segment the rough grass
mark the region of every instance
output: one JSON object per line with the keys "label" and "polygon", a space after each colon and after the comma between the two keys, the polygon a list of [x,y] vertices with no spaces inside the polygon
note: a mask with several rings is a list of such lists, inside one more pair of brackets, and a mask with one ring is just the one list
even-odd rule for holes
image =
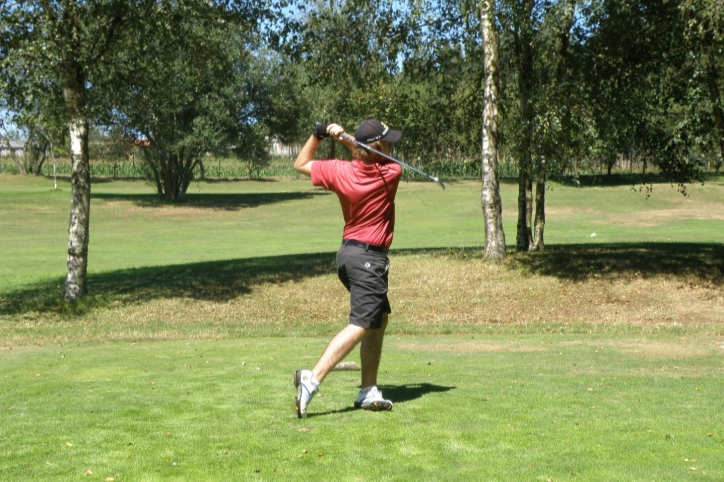
{"label": "rough grass", "polygon": [[[652,332],[682,329],[721,332],[724,315],[724,246],[654,245],[634,246],[580,246],[550,247],[545,253],[511,254],[505,263],[484,262],[479,249],[402,251],[391,255],[391,298],[393,302],[392,334],[427,334],[538,332]],[[334,252],[135,269],[92,275],[89,282],[94,294],[75,306],[61,300],[57,287],[60,280],[42,282],[0,295],[0,338],[6,346],[55,341],[135,341],[148,339],[205,338],[252,336],[295,336],[331,333],[344,324],[348,308],[347,293],[335,277]]]}

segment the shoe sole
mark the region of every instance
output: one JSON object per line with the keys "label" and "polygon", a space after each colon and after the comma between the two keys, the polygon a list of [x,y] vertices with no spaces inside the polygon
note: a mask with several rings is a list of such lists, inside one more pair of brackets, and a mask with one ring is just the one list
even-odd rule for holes
{"label": "shoe sole", "polygon": [[381,411],[391,411],[393,407],[393,403],[384,399],[383,401],[376,401],[365,407],[359,402],[355,401],[354,405],[356,409],[357,408],[365,409],[365,410],[378,412]]}
{"label": "shoe sole", "polygon": [[300,407],[300,402],[302,393],[301,392],[302,388],[301,381],[301,370],[296,370],[294,380],[294,385],[297,391],[295,398],[295,404],[297,415],[299,419],[305,418],[306,414],[302,414]]}

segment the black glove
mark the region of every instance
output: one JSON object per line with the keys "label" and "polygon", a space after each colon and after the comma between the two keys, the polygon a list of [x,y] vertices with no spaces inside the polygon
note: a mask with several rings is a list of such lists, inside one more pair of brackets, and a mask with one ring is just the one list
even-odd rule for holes
{"label": "black glove", "polygon": [[322,140],[330,135],[327,133],[327,129],[328,125],[317,121],[316,126],[313,134],[318,140]]}

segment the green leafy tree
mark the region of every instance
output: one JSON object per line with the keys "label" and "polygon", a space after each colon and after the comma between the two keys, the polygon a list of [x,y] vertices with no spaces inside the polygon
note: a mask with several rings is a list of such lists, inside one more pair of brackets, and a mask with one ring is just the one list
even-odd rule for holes
{"label": "green leafy tree", "polygon": [[42,175],[45,162],[52,157],[55,146],[61,146],[68,143],[69,132],[63,123],[62,114],[52,108],[55,106],[46,106],[42,108],[36,108],[32,111],[14,115],[14,121],[24,132],[24,136],[26,140],[25,151],[23,156],[24,172]]}
{"label": "green leafy tree", "polygon": [[501,95],[502,110],[501,135],[506,151],[516,160],[518,168],[518,218],[515,248],[522,251],[544,249],[545,193],[549,173],[559,173],[564,171],[569,159],[574,156],[578,141],[576,131],[582,124],[577,108],[582,96],[577,88],[576,63],[572,58],[571,45],[575,41],[574,28],[577,4],[574,0],[551,2],[536,0],[511,0],[500,2],[497,17],[501,25],[501,76],[504,80]]}
{"label": "green leafy tree", "polygon": [[101,70],[114,68],[109,61],[113,49],[117,47],[116,36],[132,16],[142,15],[141,0],[17,0],[3,3],[0,7],[0,86],[2,102],[10,111],[21,114],[32,112],[37,105],[36,99],[43,99],[42,104],[59,106],[60,119],[69,133],[72,157],[72,187],[65,292],[65,299],[77,302],[87,291],[86,279],[88,256],[90,205],[90,176],[88,146],[89,121],[105,107],[100,100],[103,90],[117,88],[97,81]]}
{"label": "green leafy tree", "polygon": [[[724,102],[721,91],[722,87],[721,80],[724,69],[724,6],[721,2],[712,0],[687,0],[682,2],[680,8],[684,25],[684,38],[688,53],[687,64],[691,66],[690,72],[693,82],[689,82],[686,105],[687,117],[681,124],[694,132],[693,138],[698,148],[719,150],[715,164],[718,173],[724,158]],[[708,115],[703,115],[708,110]]]}
{"label": "green leafy tree", "polygon": [[672,35],[680,35],[680,28],[670,23],[677,18],[675,6],[661,2],[629,1],[620,2],[603,1],[591,3],[586,13],[591,34],[588,39],[587,49],[583,53],[587,99],[595,134],[592,152],[607,168],[609,174],[619,156],[630,153],[652,153],[663,146],[655,141],[664,130],[664,117],[656,114],[663,113],[671,103],[671,96],[663,97],[665,84],[661,82],[666,65],[665,54],[681,57],[681,50],[675,47],[667,52],[660,46],[665,45],[667,49],[674,46]]}
{"label": "green leafy tree", "polygon": [[111,99],[115,104],[113,121],[126,127],[128,136],[145,138],[144,157],[147,175],[161,197],[175,201],[182,200],[197,168],[207,153],[224,155],[231,146],[244,147],[244,126],[258,121],[252,100],[256,86],[248,73],[252,59],[251,50],[254,46],[255,21],[260,12],[252,3],[217,3],[198,0],[184,0],[175,2],[162,2],[123,36],[124,47],[117,59],[117,65],[125,66],[109,72],[109,82],[130,85]]}
{"label": "green leafy tree", "polygon": [[[413,163],[408,157],[417,157],[422,154],[416,144],[426,139],[417,127],[425,123],[428,133],[433,129],[423,118],[430,118],[426,102],[435,96],[427,86],[418,84],[413,78],[403,75],[405,64],[418,42],[413,33],[419,11],[413,3],[372,0],[344,0],[340,1],[320,1],[302,8],[297,42],[292,47],[293,57],[304,66],[307,96],[310,100],[310,111],[314,120],[337,122],[348,127],[354,126],[366,118],[374,117],[395,127],[404,129],[403,141],[395,146],[398,155]],[[333,150],[328,153],[331,157],[338,157]],[[429,150],[425,155],[434,156]]]}

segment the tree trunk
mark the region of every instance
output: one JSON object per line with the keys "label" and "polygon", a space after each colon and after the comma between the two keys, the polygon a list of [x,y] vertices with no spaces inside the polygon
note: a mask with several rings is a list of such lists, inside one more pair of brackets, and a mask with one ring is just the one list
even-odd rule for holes
{"label": "tree trunk", "polygon": [[[518,217],[516,243],[516,249],[519,251],[528,251],[532,240],[531,226],[532,206],[532,181],[530,151],[529,147],[522,150],[519,161],[520,170],[519,175],[518,210]],[[524,138],[523,142],[527,142]]]}
{"label": "tree trunk", "polygon": [[[542,252],[545,246],[544,241],[544,234],[546,217],[545,212],[547,173],[546,157],[542,157],[538,165],[536,186],[535,211],[535,216],[533,228],[532,244],[530,246],[530,251],[535,251]],[[563,105],[563,100],[560,95],[566,95],[565,91],[561,90],[564,85],[568,53],[570,33],[573,23],[575,8],[575,0],[570,0],[565,5],[562,28],[559,35],[560,42],[557,55],[555,74],[556,96]],[[552,155],[561,154],[551,152]]]}
{"label": "tree trunk", "polygon": [[38,130],[38,139],[31,147],[32,164],[34,173],[39,176],[42,175],[42,168],[47,158],[48,143],[40,127]]}
{"label": "tree trunk", "polygon": [[545,206],[545,196],[547,176],[545,160],[543,159],[540,164],[538,170],[536,186],[535,216],[533,236],[533,242],[530,247],[530,251],[543,251],[544,249]]}
{"label": "tree trunk", "polygon": [[79,301],[87,292],[87,285],[86,281],[88,257],[91,182],[88,147],[88,121],[86,117],[76,114],[70,125],[71,155],[72,160],[71,183],[72,189],[66,276],[65,287],[65,299],[69,301]]}
{"label": "tree trunk", "polygon": [[11,147],[9,142],[7,143],[10,154],[19,170],[20,174],[27,174],[28,172],[24,163],[19,161],[14,151]]}
{"label": "tree trunk", "polygon": [[532,241],[531,223],[532,219],[532,168],[531,164],[533,132],[535,112],[532,98],[534,76],[532,19],[535,2],[531,0],[525,0],[521,6],[521,16],[518,20],[519,24],[515,42],[517,61],[519,97],[521,104],[521,114],[523,127],[519,150],[519,168],[518,218],[516,242],[516,250],[521,251],[528,251]]}
{"label": "tree trunk", "polygon": [[179,201],[183,199],[192,180],[197,163],[201,165],[201,161],[195,160],[192,157],[184,158],[185,155],[189,155],[182,149],[180,153],[154,150],[152,147],[145,152],[144,161],[147,167],[147,177],[155,184],[159,197],[172,201]]}
{"label": "tree trunk", "polygon": [[505,238],[502,221],[502,204],[500,192],[498,169],[497,126],[498,112],[497,108],[498,100],[498,50],[497,39],[494,24],[495,0],[481,0],[481,25],[483,38],[484,54],[485,79],[482,138],[482,189],[481,200],[485,223],[485,259],[499,260],[505,258]]}
{"label": "tree trunk", "polygon": [[36,175],[41,176],[42,174],[42,168],[47,158],[45,154],[44,153],[42,157],[40,160],[37,165],[35,172]]}
{"label": "tree trunk", "polygon": [[[713,50],[710,46],[707,53],[707,71],[708,83],[714,119],[717,132],[718,142],[721,152],[724,161],[724,112],[721,105],[721,98],[718,83],[718,77]],[[720,161],[717,166],[717,174],[721,163]]]}

